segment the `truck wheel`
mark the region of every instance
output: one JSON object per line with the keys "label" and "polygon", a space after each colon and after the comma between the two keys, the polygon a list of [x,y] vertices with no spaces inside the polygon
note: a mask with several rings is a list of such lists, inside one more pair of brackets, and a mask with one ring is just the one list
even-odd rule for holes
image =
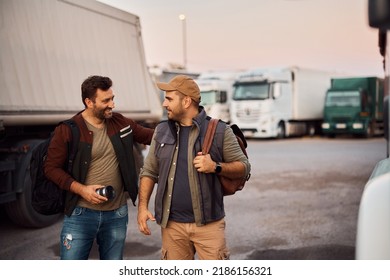
{"label": "truck wheel", "polygon": [[12,222],[20,226],[25,227],[36,228],[40,228],[48,226],[58,221],[62,214],[48,216],[37,213],[33,208],[31,202],[32,198],[31,196],[32,192],[31,179],[29,174],[29,170],[26,170],[24,177],[24,190],[21,194],[17,194],[17,200],[5,204],[5,210],[8,216]]}
{"label": "truck wheel", "polygon": [[312,137],[316,135],[316,128],[315,124],[310,124],[308,125],[307,134]]}
{"label": "truck wheel", "polygon": [[363,136],[366,138],[371,138],[373,135],[373,126],[372,124],[368,124],[365,132]]}
{"label": "truck wheel", "polygon": [[35,146],[39,144],[43,140],[31,140],[27,143],[31,148],[18,162],[18,167],[16,179],[15,186],[19,186],[22,191],[16,194],[17,198],[16,200],[5,204],[4,208],[8,216],[12,222],[18,225],[25,227],[36,228],[40,228],[48,226],[58,221],[64,214],[53,215],[47,216],[36,212],[32,206],[32,188],[29,168],[32,150]]}
{"label": "truck wheel", "polygon": [[278,124],[277,131],[277,136],[275,136],[279,139],[281,139],[285,138],[286,134],[285,126],[283,122],[281,122]]}

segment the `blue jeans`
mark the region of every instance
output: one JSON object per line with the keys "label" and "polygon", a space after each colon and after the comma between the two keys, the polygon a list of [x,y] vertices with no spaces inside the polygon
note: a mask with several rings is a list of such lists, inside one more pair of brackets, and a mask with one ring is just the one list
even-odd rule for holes
{"label": "blue jeans", "polygon": [[128,207],[125,205],[113,211],[98,211],[80,207],[76,207],[70,217],[65,216],[61,235],[60,256],[62,260],[84,260],[88,259],[93,243],[96,237],[99,250],[100,260],[123,260],[123,251],[127,232],[128,216]]}

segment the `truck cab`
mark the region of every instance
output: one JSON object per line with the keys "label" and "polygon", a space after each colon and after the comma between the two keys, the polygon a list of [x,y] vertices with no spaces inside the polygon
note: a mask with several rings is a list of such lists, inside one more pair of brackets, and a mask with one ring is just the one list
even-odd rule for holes
{"label": "truck cab", "polygon": [[197,83],[200,89],[201,99],[200,105],[204,107],[207,114],[214,118],[223,120],[228,123],[230,122],[230,114],[229,107],[231,96],[232,88],[232,84],[227,84],[223,82],[214,80],[198,80]]}
{"label": "truck cab", "polygon": [[323,134],[333,137],[337,134],[349,134],[370,137],[374,135],[383,133],[383,79],[372,77],[355,77],[353,78],[338,78],[332,79],[332,87],[327,91],[325,100],[324,111],[324,119],[322,125],[322,130]]}
{"label": "truck cab", "polygon": [[201,101],[200,105],[202,105],[208,115],[214,118],[223,120],[228,123],[232,122],[231,121],[230,112],[230,106],[232,98],[233,92],[233,84],[235,80],[238,75],[238,72],[205,72],[200,75],[196,81],[199,87],[201,96]]}
{"label": "truck cab", "polygon": [[291,101],[291,85],[283,80],[273,80],[259,76],[244,78],[234,84],[233,105],[231,109],[234,123],[238,123],[245,136],[251,138],[269,138],[273,137],[278,138],[284,138],[286,135],[286,121],[291,117],[291,112],[289,104]]}

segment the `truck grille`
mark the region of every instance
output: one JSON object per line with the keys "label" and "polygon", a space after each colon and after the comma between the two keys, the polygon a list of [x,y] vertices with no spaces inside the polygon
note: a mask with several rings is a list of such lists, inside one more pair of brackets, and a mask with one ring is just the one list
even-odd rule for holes
{"label": "truck grille", "polygon": [[238,109],[236,115],[237,117],[240,121],[245,122],[251,122],[256,121],[258,120],[260,116],[260,112],[259,110],[247,109]]}
{"label": "truck grille", "polygon": [[351,121],[351,118],[349,117],[334,117],[331,119],[335,122],[340,123],[345,123]]}

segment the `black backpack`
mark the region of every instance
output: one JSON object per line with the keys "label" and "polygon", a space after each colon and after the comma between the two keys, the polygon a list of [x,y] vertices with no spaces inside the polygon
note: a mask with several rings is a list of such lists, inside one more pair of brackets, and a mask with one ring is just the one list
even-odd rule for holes
{"label": "black backpack", "polygon": [[[44,164],[47,154],[48,147],[53,136],[53,132],[49,138],[35,147],[32,152],[32,156],[30,162],[30,170],[32,193],[32,207],[39,213],[45,215],[52,215],[60,213],[63,213],[65,202],[66,191],[60,188],[53,182],[46,177],[44,173]],[[60,122],[68,125],[71,129],[73,141],[68,143],[68,160],[66,170],[71,174],[73,163],[79,141],[80,133],[76,123],[71,119]]]}

